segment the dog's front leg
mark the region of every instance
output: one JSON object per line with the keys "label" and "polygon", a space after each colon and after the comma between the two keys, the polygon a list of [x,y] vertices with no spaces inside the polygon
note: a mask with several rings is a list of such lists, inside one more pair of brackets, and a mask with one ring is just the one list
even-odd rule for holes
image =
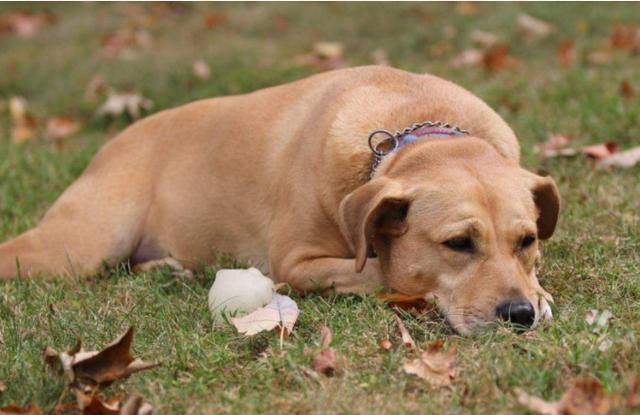
{"label": "dog's front leg", "polygon": [[317,290],[327,292],[334,289],[338,292],[347,293],[367,293],[374,292],[383,287],[383,276],[377,258],[370,258],[361,272],[356,272],[355,259],[328,257],[317,257],[294,260],[285,260],[276,265],[272,262],[272,269],[278,282],[285,282],[291,285],[296,291],[305,292]]}

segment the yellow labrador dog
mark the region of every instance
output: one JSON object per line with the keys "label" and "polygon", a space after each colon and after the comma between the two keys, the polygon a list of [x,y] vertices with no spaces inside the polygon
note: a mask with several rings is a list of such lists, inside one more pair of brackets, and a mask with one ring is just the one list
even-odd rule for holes
{"label": "yellow labrador dog", "polygon": [[419,75],[385,67],[363,67],[323,73],[306,79],[244,95],[203,100],[158,113],[132,125],[100,150],[81,177],[64,192],[36,228],[0,245],[0,277],[6,279],[21,275],[88,275],[127,260],[143,267],[165,263],[191,270],[213,261],[217,252],[227,252],[264,270],[275,280],[288,283],[301,292],[334,289],[340,292],[370,292],[381,288],[411,295],[435,296],[453,328],[464,334],[474,333],[501,318],[528,327],[551,315],[550,297],[537,282],[535,268],[539,240],[552,236],[559,213],[559,196],[553,180],[530,173],[519,166],[519,145],[513,132],[493,110],[465,89],[435,76]]}

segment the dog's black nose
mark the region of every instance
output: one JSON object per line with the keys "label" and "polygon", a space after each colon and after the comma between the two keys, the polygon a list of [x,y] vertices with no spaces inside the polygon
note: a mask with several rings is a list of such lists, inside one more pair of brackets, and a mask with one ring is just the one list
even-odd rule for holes
{"label": "dog's black nose", "polygon": [[535,311],[531,303],[525,299],[516,299],[512,300],[508,300],[503,302],[496,307],[496,315],[505,321],[510,322],[516,325],[516,328],[527,329],[531,327],[535,319]]}

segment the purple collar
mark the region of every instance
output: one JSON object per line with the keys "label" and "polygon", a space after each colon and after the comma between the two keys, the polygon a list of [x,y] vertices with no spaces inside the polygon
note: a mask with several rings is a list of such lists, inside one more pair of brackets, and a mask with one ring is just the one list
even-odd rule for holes
{"label": "purple collar", "polygon": [[[468,135],[469,133],[459,127],[438,121],[434,122],[430,121],[426,121],[404,129],[393,134],[386,130],[377,130],[371,133],[368,140],[369,146],[374,155],[370,174],[370,178],[374,176],[375,170],[382,160],[384,156],[399,150],[406,145],[419,140],[426,139],[443,139]],[[374,144],[373,139],[378,135],[383,135],[382,140]]]}

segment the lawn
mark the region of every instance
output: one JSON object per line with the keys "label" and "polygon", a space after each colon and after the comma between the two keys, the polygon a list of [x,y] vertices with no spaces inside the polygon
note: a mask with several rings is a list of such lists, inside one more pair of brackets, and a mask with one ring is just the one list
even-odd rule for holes
{"label": "lawn", "polygon": [[[576,378],[596,377],[609,393],[628,394],[627,376],[640,373],[640,167],[610,171],[595,168],[585,157],[540,159],[532,148],[553,133],[570,134],[576,147],[609,140],[624,149],[640,144],[640,97],[619,93],[623,81],[640,91],[640,54],[610,48],[609,39],[613,23],[640,24],[640,6],[630,3],[552,3],[455,5],[431,3],[185,4],[175,6],[118,3],[0,4],[0,14],[15,10],[50,11],[55,19],[28,38],[0,31],[0,241],[33,227],[60,193],[80,174],[98,148],[130,122],[125,116],[112,121],[94,115],[105,98],[85,99],[87,84],[99,74],[112,89],[140,93],[154,102],[152,112],[206,97],[246,92],[300,78],[320,70],[299,59],[321,41],[338,41],[345,47],[344,65],[372,64],[372,52],[383,49],[392,65],[416,72],[429,72],[453,80],[484,99],[507,120],[521,140],[524,166],[553,175],[559,186],[564,205],[556,235],[544,244],[539,273],[541,282],[556,300],[556,322],[539,327],[534,336],[521,336],[503,328],[472,338],[459,337],[442,320],[404,315],[403,320],[420,347],[438,338],[458,346],[456,378],[450,388],[432,389],[422,379],[402,373],[402,363],[411,355],[400,343],[393,310],[372,296],[293,297],[302,309],[296,328],[282,343],[273,331],[246,339],[228,325],[214,329],[205,299],[218,267],[239,265],[227,258],[190,281],[173,278],[169,269],[134,275],[125,266],[85,280],[20,280],[0,284],[0,385],[0,404],[33,402],[51,411],[65,384],[43,366],[41,351],[47,345],[66,350],[80,335],[89,349],[101,347],[133,325],[135,356],[162,363],[159,368],[137,374],[117,387],[141,394],[163,413],[526,413],[512,394],[516,386],[545,399],[559,399]],[[41,128],[48,117],[63,115],[82,119],[83,127],[77,135],[58,141],[37,138],[18,145],[11,140],[11,122],[6,103],[12,96],[23,96]],[[455,67],[450,60],[472,46],[473,30],[492,32],[520,64],[494,70],[478,65]],[[320,324],[330,326],[341,365],[335,377],[327,378],[311,371],[312,354],[320,346]],[[523,12],[550,23],[554,30],[547,37],[529,38],[518,31],[517,16]],[[584,319],[589,309],[610,310],[614,317],[601,333],[595,333]],[[107,54],[103,45],[123,30],[137,33],[126,49]],[[567,66],[557,62],[557,46],[568,39],[575,42],[576,59]],[[191,69],[197,59],[210,67],[210,78],[201,80]],[[397,344],[388,352],[378,342],[387,335]],[[594,51],[605,57],[595,64]]]}

